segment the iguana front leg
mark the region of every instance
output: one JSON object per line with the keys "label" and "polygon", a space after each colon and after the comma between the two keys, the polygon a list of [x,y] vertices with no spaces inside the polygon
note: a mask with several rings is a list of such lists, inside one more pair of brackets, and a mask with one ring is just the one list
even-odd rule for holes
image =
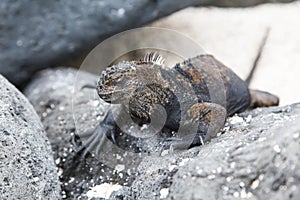
{"label": "iguana front leg", "polygon": [[[76,149],[76,153],[83,159],[87,156],[88,153],[95,154],[93,155],[98,156],[101,152],[105,152],[104,145],[109,139],[110,144],[118,146],[121,149],[125,151],[135,152],[137,153],[146,151],[138,145],[143,143],[144,138],[138,138],[126,133],[122,131],[118,125],[124,124],[128,124],[128,118],[129,116],[126,109],[122,105],[116,106],[109,111],[106,115],[104,119],[94,128],[90,130],[83,132],[79,132],[75,135],[81,139],[81,145]],[[120,124],[117,124],[117,120]]]}

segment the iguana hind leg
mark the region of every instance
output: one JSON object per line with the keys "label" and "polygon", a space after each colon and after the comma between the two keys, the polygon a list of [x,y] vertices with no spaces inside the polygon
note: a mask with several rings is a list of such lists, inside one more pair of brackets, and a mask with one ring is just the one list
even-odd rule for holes
{"label": "iguana hind leg", "polygon": [[183,122],[183,128],[181,132],[187,135],[181,136],[183,135],[177,137],[182,139],[179,141],[174,141],[172,145],[172,149],[177,149],[190,148],[196,146],[203,145],[207,141],[216,136],[218,132],[224,125],[226,118],[227,114],[226,110],[223,106],[213,103],[197,103],[188,109],[187,113],[189,120]]}
{"label": "iguana hind leg", "polygon": [[258,90],[254,90],[250,89],[251,100],[251,104],[250,104],[249,108],[266,107],[273,106],[277,106],[279,103],[279,98],[276,96],[267,92]]}

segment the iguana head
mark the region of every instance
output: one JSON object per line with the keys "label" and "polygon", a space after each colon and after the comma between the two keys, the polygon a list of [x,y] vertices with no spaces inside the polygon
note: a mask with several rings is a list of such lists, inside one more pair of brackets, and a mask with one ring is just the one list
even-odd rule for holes
{"label": "iguana head", "polygon": [[144,59],[137,61],[123,61],[117,64],[107,68],[101,73],[100,78],[98,82],[97,89],[98,94],[100,98],[107,102],[112,103],[121,103],[121,102],[129,99],[138,88],[150,81],[153,80],[150,74],[155,72],[154,68],[158,68],[156,67],[163,64],[164,60],[161,56],[152,52],[145,55]]}

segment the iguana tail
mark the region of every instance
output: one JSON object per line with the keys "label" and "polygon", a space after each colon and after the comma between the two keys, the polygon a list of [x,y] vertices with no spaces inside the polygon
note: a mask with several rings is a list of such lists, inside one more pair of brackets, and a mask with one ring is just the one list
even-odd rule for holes
{"label": "iguana tail", "polygon": [[267,92],[258,90],[254,90],[250,89],[249,91],[251,96],[251,102],[249,108],[263,107],[276,106],[279,104],[279,98],[276,96]]}
{"label": "iguana tail", "polygon": [[258,53],[255,59],[250,72],[248,75],[248,76],[245,81],[247,84],[249,86],[255,72],[255,70],[256,70],[262,54],[267,40],[270,32],[270,28],[267,28],[265,33],[264,37],[263,37],[258,50]]}
{"label": "iguana tail", "polygon": [[[251,108],[262,107],[277,106],[279,103],[279,98],[276,96],[267,92],[263,91],[250,89],[249,91],[251,96],[251,102],[249,107]],[[248,76],[245,81],[247,84],[249,86],[254,74],[259,62],[265,46],[267,40],[270,32],[270,28],[267,28],[266,32],[262,40],[258,50],[258,53],[255,59],[251,70]]]}

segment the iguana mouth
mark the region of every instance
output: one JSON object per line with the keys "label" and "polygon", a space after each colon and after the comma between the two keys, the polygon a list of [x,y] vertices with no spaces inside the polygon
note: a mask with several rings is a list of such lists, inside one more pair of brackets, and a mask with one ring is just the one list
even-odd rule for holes
{"label": "iguana mouth", "polygon": [[103,90],[99,91],[98,89],[98,94],[100,98],[106,102],[111,103],[121,103],[126,99],[126,95],[128,95],[129,97],[130,92],[123,88],[116,89],[119,87],[112,87],[108,90]]}
{"label": "iguana mouth", "polygon": [[100,97],[100,98],[109,103],[120,103],[128,98],[131,94],[137,84],[136,82],[135,84],[136,70],[136,66],[134,62],[132,61],[124,61],[116,65],[109,67],[103,71],[102,72],[100,78],[98,82],[97,90]]}

